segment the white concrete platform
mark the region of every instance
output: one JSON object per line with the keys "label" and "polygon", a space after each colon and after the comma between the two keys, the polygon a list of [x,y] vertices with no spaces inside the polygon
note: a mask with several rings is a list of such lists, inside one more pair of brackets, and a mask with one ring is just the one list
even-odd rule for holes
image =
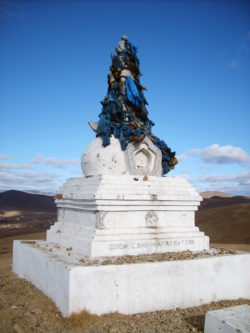
{"label": "white concrete platform", "polygon": [[250,305],[241,305],[218,310],[210,311],[206,312],[205,323],[205,327],[204,332],[207,333],[250,333]]}
{"label": "white concrete platform", "polygon": [[114,312],[125,314],[131,314],[143,312],[198,306],[209,302],[229,299],[250,298],[250,254],[246,253],[198,258],[187,260],[137,263],[139,264],[107,265],[86,265],[81,262],[82,254],[77,253],[70,248],[67,249],[58,245],[44,241],[25,242],[21,241],[14,241],[13,258],[13,270],[21,277],[30,281],[54,301],[65,317],[84,310],[97,315]]}
{"label": "white concrete platform", "polygon": [[58,221],[47,232],[47,240],[66,247],[71,247],[76,251],[91,257],[128,255],[135,255],[149,253],[178,252],[187,250],[194,251],[205,250],[209,248],[209,238],[195,226],[195,212],[202,199],[193,187],[183,178],[168,177],[119,175],[96,175],[92,177],[83,177],[68,179],[61,189],[61,198],[56,200],[58,211]]}

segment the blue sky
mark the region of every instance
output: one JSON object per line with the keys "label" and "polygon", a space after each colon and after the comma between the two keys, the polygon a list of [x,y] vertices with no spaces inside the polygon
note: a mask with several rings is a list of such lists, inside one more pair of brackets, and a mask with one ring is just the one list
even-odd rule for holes
{"label": "blue sky", "polygon": [[250,39],[250,5],[248,1],[163,1],[158,0],[130,1],[16,1],[0,0],[0,7],[0,170],[0,190],[16,189],[54,192],[68,178],[81,176],[80,161],[81,153],[94,138],[94,134],[87,124],[88,120],[97,121],[101,108],[100,100],[106,96],[111,50],[115,48],[122,34],[126,34],[134,45],[138,47],[138,54],[142,75],[141,82],[147,89],[145,95],[149,103],[149,116],[155,123],[154,134],[164,140],[175,151],[180,160],[175,170],[167,175],[186,177],[198,191],[217,190],[234,194],[250,195],[250,166],[249,113],[250,63],[249,59]]}

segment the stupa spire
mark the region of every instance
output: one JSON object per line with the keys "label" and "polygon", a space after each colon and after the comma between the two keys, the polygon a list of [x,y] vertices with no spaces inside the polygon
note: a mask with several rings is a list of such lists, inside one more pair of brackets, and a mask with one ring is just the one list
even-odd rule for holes
{"label": "stupa spire", "polygon": [[123,35],[116,48],[116,54],[111,53],[111,61],[110,72],[108,75],[108,89],[107,94],[101,102],[102,106],[102,111],[99,115],[100,120],[98,124],[90,122],[91,128],[97,133],[96,136],[101,137],[104,147],[110,144],[110,138],[113,134],[120,142],[122,150],[125,150],[129,143],[135,141],[142,141],[146,136],[162,151],[162,163],[163,175],[172,169],[177,162],[175,156],[175,152],[172,152],[165,142],[161,140],[152,133],[151,129],[154,124],[148,117],[148,112],[146,106],[148,103],[143,93],[146,88],[141,85],[140,80],[141,73],[139,67],[140,63],[137,54],[137,48],[129,41],[127,36]]}

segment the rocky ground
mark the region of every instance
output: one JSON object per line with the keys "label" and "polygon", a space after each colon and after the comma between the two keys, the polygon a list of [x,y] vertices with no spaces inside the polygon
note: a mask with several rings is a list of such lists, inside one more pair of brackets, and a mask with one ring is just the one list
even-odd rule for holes
{"label": "rocky ground", "polygon": [[[213,303],[194,308],[182,309],[177,309],[174,311],[160,311],[141,314],[137,314],[128,316],[115,313],[102,316],[91,315],[85,312],[78,315],[74,315],[67,319],[62,317],[60,313],[52,301],[30,283],[23,279],[19,279],[15,274],[11,272],[12,258],[12,239],[44,239],[45,233],[11,237],[0,240],[0,331],[4,333],[14,332],[19,333],[27,332],[76,333],[80,332],[93,333],[109,333],[136,332],[150,333],[157,332],[179,333],[194,332],[203,332],[205,313],[209,310],[242,304],[250,304],[250,300],[225,301]],[[240,250],[244,250],[244,246],[241,246]]]}
{"label": "rocky ground", "polygon": [[200,258],[204,258],[214,256],[229,255],[233,255],[239,253],[238,251],[225,249],[221,248],[211,248],[207,250],[192,252],[189,250],[181,252],[155,253],[157,254],[129,255],[109,257],[92,258],[78,253],[72,250],[72,247],[67,248],[62,246],[45,241],[37,240],[23,240],[20,242],[28,246],[51,255],[58,260],[65,260],[75,265],[88,266],[113,265],[120,265],[138,263],[148,263],[168,261],[187,260],[191,260]]}

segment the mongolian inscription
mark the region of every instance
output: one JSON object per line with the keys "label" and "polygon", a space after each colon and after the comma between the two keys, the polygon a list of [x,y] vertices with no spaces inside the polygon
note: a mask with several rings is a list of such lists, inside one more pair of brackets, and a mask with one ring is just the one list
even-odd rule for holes
{"label": "mongolian inscription", "polygon": [[113,243],[109,244],[109,250],[113,250],[124,249],[128,248],[128,245],[124,243],[120,242],[121,243]]}
{"label": "mongolian inscription", "polygon": [[172,246],[177,247],[185,245],[194,245],[194,240],[192,239],[186,239],[184,240],[173,240],[165,241],[167,240],[161,241],[150,241],[132,242],[129,244],[123,243],[125,242],[114,243],[110,243],[109,246],[109,250],[115,250],[133,248],[131,249],[146,248],[157,246],[166,246],[164,247]]}

